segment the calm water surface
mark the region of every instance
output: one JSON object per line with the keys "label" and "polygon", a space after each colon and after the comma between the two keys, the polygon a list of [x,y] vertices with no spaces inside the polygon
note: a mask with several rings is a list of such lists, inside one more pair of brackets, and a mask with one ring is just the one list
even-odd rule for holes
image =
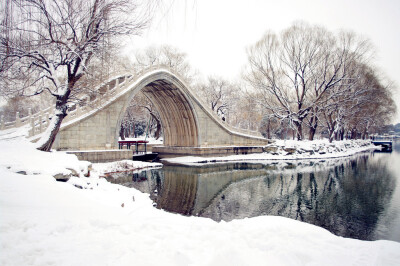
{"label": "calm water surface", "polygon": [[114,175],[109,181],[138,189],[149,194],[156,207],[170,212],[205,217],[218,221],[227,221],[263,215],[282,216],[320,226],[339,236],[368,240],[388,239],[400,242],[400,143],[396,142],[392,153],[370,152],[339,159],[304,161],[280,161],[261,163],[237,163],[202,165],[195,167],[166,165],[161,169],[145,171],[134,174]]}

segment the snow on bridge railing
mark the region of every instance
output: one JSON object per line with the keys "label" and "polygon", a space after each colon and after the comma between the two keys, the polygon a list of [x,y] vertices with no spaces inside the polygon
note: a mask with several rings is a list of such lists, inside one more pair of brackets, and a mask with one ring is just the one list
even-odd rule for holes
{"label": "snow on bridge railing", "polygon": [[[122,74],[117,75],[98,85],[92,90],[92,94],[82,96],[76,103],[69,105],[68,115],[63,119],[63,124],[87,115],[91,110],[100,109],[114,97],[124,90],[135,81],[142,77],[146,74],[158,70],[164,70],[168,71],[174,75],[180,80],[186,83],[185,78],[175,72],[175,70],[165,65],[156,65],[131,73],[127,72]],[[41,110],[34,114],[32,114],[30,108],[28,116],[20,118],[19,116],[19,112],[17,112],[15,121],[11,122],[4,122],[4,116],[1,117],[0,124],[0,130],[16,128],[30,124],[29,137],[32,137],[42,133],[48,126],[55,109],[55,103],[53,103],[51,107]],[[221,120],[221,118],[216,114],[210,110],[207,111],[217,120],[221,122],[229,130],[243,134],[262,137],[260,132],[247,129],[236,128]],[[185,84],[186,87],[197,101],[206,108],[207,104],[200,97]]]}
{"label": "snow on bridge railing", "polygon": [[127,73],[116,75],[106,81],[95,87],[92,94],[83,96],[76,104],[71,105],[70,110],[69,108],[68,116],[64,118],[63,123],[66,123],[71,121],[77,119],[83,115],[85,115],[91,110],[97,109],[99,110],[113,98],[121,92],[127,89],[127,87],[140,78],[149,73],[153,71],[160,70],[166,70],[172,73],[180,79],[185,80],[180,75],[175,73],[173,69],[165,65],[153,65],[155,66],[148,67],[132,73],[127,72]]}
{"label": "snow on bridge railing", "polygon": [[42,133],[46,129],[49,124],[50,118],[54,113],[54,106],[51,106],[44,109],[40,110],[36,113],[32,114],[31,109],[28,109],[28,115],[24,117],[20,117],[19,112],[16,112],[16,116],[15,121],[7,122],[4,121],[4,116],[1,116],[0,121],[0,130],[4,130],[14,128],[18,128],[30,124],[29,137]]}
{"label": "snow on bridge railing", "polygon": [[[106,81],[95,87],[92,94],[83,96],[75,103],[69,106],[68,115],[64,118],[63,123],[76,119],[85,114],[89,111],[94,109],[98,109],[111,98],[113,97],[126,88],[126,85],[137,79],[146,73],[160,68],[160,66],[153,66],[135,73],[127,73],[116,75]],[[28,109],[28,115],[24,117],[20,117],[20,113],[16,112],[15,120],[10,122],[5,122],[3,114],[0,118],[0,130],[16,128],[29,125],[30,126],[29,133],[29,137],[33,137],[44,132],[48,126],[52,116],[54,115],[55,103],[53,103],[50,107],[40,110],[36,113],[32,114],[31,109]]]}

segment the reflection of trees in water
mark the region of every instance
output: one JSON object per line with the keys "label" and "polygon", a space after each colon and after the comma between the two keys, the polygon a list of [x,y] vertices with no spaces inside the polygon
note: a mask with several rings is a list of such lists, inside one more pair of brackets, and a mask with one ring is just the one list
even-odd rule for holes
{"label": "reflection of trees in water", "polygon": [[368,156],[363,156],[351,162],[351,167],[344,167],[339,177],[343,191],[343,193],[338,194],[338,199],[335,203],[335,211],[345,222],[346,228],[340,228],[341,230],[335,233],[355,238],[368,239],[372,237],[380,216],[384,211],[390,202],[395,186],[395,178],[394,178],[383,160],[373,161],[368,162]]}
{"label": "reflection of trees in water", "polygon": [[371,239],[380,215],[390,201],[394,186],[394,179],[382,161],[368,162],[368,156],[359,156],[328,169],[311,172],[302,172],[302,168],[298,168],[297,172],[289,174],[272,173],[262,177],[245,180],[232,184],[221,193],[224,197],[216,197],[209,207],[204,210],[202,215],[217,220],[224,220],[228,221],[233,219],[263,215],[279,215],[314,224],[325,228],[338,235],[363,239]]}

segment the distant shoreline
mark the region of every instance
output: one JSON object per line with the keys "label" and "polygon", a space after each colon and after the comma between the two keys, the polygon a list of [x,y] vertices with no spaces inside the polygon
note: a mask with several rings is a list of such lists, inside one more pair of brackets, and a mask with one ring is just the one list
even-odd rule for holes
{"label": "distant shoreline", "polygon": [[259,161],[304,160],[311,160],[330,159],[348,157],[358,153],[365,152],[371,150],[380,149],[372,144],[370,140],[350,140],[338,141],[330,143],[326,140],[306,141],[277,140],[275,143],[265,146],[265,153],[223,156],[205,157],[189,156],[169,158],[163,159],[160,161],[175,164],[194,165],[225,162],[246,161]]}

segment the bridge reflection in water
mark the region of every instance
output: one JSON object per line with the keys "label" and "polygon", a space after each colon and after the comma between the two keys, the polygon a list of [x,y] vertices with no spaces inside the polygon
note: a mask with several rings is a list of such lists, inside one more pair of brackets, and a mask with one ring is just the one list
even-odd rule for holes
{"label": "bridge reflection in water", "polygon": [[369,153],[351,158],[322,161],[285,162],[264,164],[237,163],[204,165],[200,167],[178,166],[166,166],[158,170],[151,170],[123,176],[115,176],[109,180],[149,193],[153,201],[157,204],[157,208],[176,213],[206,217],[219,221],[230,221],[234,219],[264,215],[278,215],[302,221],[323,227],[337,235],[365,240],[386,239],[387,231],[386,225],[379,221],[386,220],[385,216],[397,214],[387,214],[387,208],[391,200],[396,184],[394,175],[387,169],[385,161],[374,158]]}

